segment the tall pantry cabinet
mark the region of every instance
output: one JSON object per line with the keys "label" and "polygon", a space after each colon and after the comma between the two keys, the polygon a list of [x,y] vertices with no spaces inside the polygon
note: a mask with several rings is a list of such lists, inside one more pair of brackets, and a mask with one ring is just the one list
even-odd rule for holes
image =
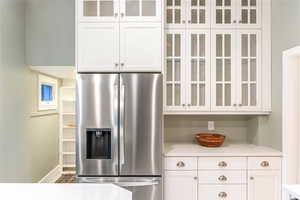
{"label": "tall pantry cabinet", "polygon": [[209,113],[216,114],[269,114],[271,110],[271,79],[270,74],[271,70],[270,18],[270,0],[263,1],[259,0],[166,0],[165,5],[165,65],[164,69],[165,81],[164,110],[165,114],[205,114]]}
{"label": "tall pantry cabinet", "polygon": [[78,72],[160,72],[162,69],[162,43],[163,39],[162,26],[162,5],[160,0],[94,0],[77,0],[77,45],[76,58]]}

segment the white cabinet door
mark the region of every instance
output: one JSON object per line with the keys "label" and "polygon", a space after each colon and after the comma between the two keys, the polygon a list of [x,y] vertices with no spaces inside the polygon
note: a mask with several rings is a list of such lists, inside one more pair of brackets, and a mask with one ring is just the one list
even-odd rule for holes
{"label": "white cabinet door", "polygon": [[186,7],[188,2],[185,0],[165,0],[166,4],[165,6],[166,10],[165,15],[166,19],[165,20],[167,29],[168,28],[185,28],[186,26],[187,21],[186,14]]}
{"label": "white cabinet door", "polygon": [[262,13],[262,1],[264,0],[237,0],[238,3],[237,8],[237,22],[238,20],[237,27],[240,28],[259,28],[261,27]]}
{"label": "white cabinet door", "polygon": [[112,72],[120,70],[118,64],[119,62],[119,28],[118,24],[112,23],[83,23],[78,25],[77,60],[78,72]]}
{"label": "white cabinet door", "polygon": [[233,30],[216,30],[212,32],[212,54],[211,77],[211,85],[212,111],[232,111],[236,110],[236,63],[236,45],[235,38],[236,32]]}
{"label": "white cabinet door", "polygon": [[211,1],[209,0],[188,0],[187,3],[187,28],[198,28],[196,29],[203,28],[210,28],[210,18],[211,20],[210,12],[211,14],[210,9]]}
{"label": "white cabinet door", "polygon": [[237,77],[238,81],[237,86],[237,91],[238,95],[237,104],[238,104],[237,109],[241,111],[257,111],[261,110],[261,66],[261,36],[260,31],[256,30],[244,30],[237,32],[238,42],[237,70],[238,74]]}
{"label": "white cabinet door", "polygon": [[119,0],[77,0],[77,5],[78,20],[81,22],[110,22],[115,22],[119,21]]}
{"label": "white cabinet door", "polygon": [[236,17],[237,7],[237,0],[212,0],[212,12],[211,16],[212,22],[212,28],[235,28],[237,23]]}
{"label": "white cabinet door", "polygon": [[191,30],[186,32],[187,38],[186,42],[187,46],[187,58],[186,60],[187,64],[186,71],[186,75],[187,105],[187,109],[190,111],[210,111],[210,31],[206,30]]}
{"label": "white cabinet door", "polygon": [[172,30],[166,31],[166,42],[165,53],[166,57],[165,64],[166,69],[165,70],[165,85],[164,83],[165,91],[165,95],[164,99],[165,111],[182,111],[186,109],[186,89],[185,80],[186,76],[185,75],[186,71],[185,66],[186,68],[185,57],[185,43],[186,39],[184,30]]}
{"label": "white cabinet door", "polygon": [[197,200],[197,171],[166,171],[165,174],[164,195],[164,200]]}
{"label": "white cabinet door", "polygon": [[130,72],[158,72],[162,71],[162,28],[160,23],[135,23],[132,22],[128,23],[121,23],[120,26],[120,70]]}
{"label": "white cabinet door", "polygon": [[147,21],[154,22],[161,22],[162,20],[162,1],[160,0],[120,0],[120,21],[123,22],[130,22],[128,21],[135,22],[143,22]]}
{"label": "white cabinet door", "polygon": [[281,198],[281,175],[280,171],[276,171],[270,170],[271,171],[265,170],[260,170],[258,171],[248,171],[248,179],[249,177],[248,184],[248,200],[267,200],[265,199],[272,200],[280,200]]}

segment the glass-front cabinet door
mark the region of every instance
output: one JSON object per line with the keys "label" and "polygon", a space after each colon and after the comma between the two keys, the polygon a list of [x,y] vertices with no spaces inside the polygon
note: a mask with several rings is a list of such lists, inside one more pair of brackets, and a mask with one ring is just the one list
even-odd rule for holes
{"label": "glass-front cabinet door", "polygon": [[218,31],[213,31],[212,34],[212,62],[211,73],[212,85],[211,83],[212,109],[214,111],[232,111],[236,109],[236,101],[235,103],[236,96],[235,91],[236,93],[235,85],[236,87],[235,72],[236,72],[235,63],[236,56],[235,55],[236,50],[235,47],[235,31],[231,30],[220,30]]}
{"label": "glass-front cabinet door", "polygon": [[210,0],[188,0],[187,3],[187,27],[190,28],[210,28]]}
{"label": "glass-front cabinet door", "polygon": [[262,0],[238,0],[238,11],[237,15],[238,19],[238,27],[240,28],[244,27],[251,28],[260,28],[261,26],[261,14],[262,10],[261,3]]}
{"label": "glass-front cabinet door", "polygon": [[261,102],[260,104],[261,89],[261,85],[260,87],[261,81],[261,46],[260,48],[261,40],[261,35],[260,31],[254,30],[244,30],[242,31],[238,31],[238,57],[238,64],[237,62],[238,70],[238,86],[237,90],[239,94],[238,95],[238,110],[247,111],[256,110],[260,110]]}
{"label": "glass-front cabinet door", "polygon": [[160,0],[120,0],[120,22],[124,21],[128,22],[131,21],[135,22],[144,21],[158,22],[162,21],[162,1]]}
{"label": "glass-front cabinet door", "polygon": [[165,0],[166,3],[165,8],[166,8],[165,17],[166,28],[185,28],[186,24],[186,5],[188,3],[184,0]]}
{"label": "glass-front cabinet door", "polygon": [[184,53],[185,45],[185,30],[175,30],[173,31],[166,31],[166,51],[165,68],[166,66],[165,73],[165,85],[164,83],[165,91],[165,111],[178,111],[186,109],[186,99],[185,78],[185,68],[184,70],[185,62],[184,58],[185,52]]}
{"label": "glass-front cabinet door", "polygon": [[237,9],[237,5],[236,1],[238,0],[212,0],[212,13],[211,17],[212,21],[212,27],[215,28],[235,28],[237,23],[236,14]]}
{"label": "glass-front cabinet door", "polygon": [[186,59],[187,65],[187,70],[186,77],[187,83],[186,87],[187,93],[187,102],[188,110],[203,111],[210,111],[210,30],[192,30],[187,32],[187,61]]}
{"label": "glass-front cabinet door", "polygon": [[80,22],[91,21],[115,22],[119,20],[119,0],[78,0],[78,19]]}

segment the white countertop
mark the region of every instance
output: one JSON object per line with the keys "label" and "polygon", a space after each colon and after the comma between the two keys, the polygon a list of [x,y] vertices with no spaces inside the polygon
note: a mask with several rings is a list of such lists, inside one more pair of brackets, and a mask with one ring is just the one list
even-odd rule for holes
{"label": "white countertop", "polygon": [[268,147],[256,146],[257,145],[247,144],[224,144],[226,145],[221,147],[215,148],[211,148],[203,147],[196,143],[166,143],[165,146],[164,155],[168,157],[176,156],[183,157],[190,157],[188,156],[195,157],[193,156],[198,157],[196,156],[203,157],[211,157],[228,156],[232,157],[237,156],[250,156],[248,157],[255,156],[261,157],[266,156],[277,156],[282,156],[281,152]]}
{"label": "white countertop", "polygon": [[296,198],[300,199],[300,185],[284,185],[284,190],[286,191],[284,191],[286,194],[286,200],[289,200],[289,198]]}
{"label": "white countertop", "polygon": [[1,199],[10,200],[65,200],[99,200],[103,199],[108,200],[132,200],[132,196],[131,192],[118,186],[111,184],[0,184]]}

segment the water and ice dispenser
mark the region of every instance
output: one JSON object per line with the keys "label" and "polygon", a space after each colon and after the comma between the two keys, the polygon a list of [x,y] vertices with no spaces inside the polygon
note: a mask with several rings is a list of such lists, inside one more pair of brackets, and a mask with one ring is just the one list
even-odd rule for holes
{"label": "water and ice dispenser", "polygon": [[111,145],[112,129],[108,128],[95,128],[91,129],[87,129],[87,147],[86,145],[87,151],[87,159],[111,159]]}

